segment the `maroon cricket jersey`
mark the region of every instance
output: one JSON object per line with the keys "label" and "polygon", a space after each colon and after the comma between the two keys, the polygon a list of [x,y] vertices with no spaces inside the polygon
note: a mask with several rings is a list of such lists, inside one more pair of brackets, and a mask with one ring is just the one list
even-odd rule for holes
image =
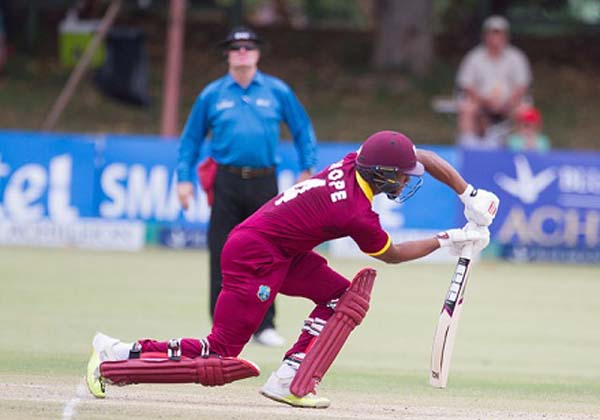
{"label": "maroon cricket jersey", "polygon": [[292,255],[312,250],[316,246],[328,240],[349,236],[356,242],[362,251],[370,255],[379,255],[386,251],[391,243],[390,235],[382,229],[378,214],[372,210],[373,193],[367,182],[358,175],[355,169],[356,152],[353,152],[306,181],[297,184],[277,196],[265,204],[255,213],[239,225],[236,229],[250,229],[264,237],[285,254]]}

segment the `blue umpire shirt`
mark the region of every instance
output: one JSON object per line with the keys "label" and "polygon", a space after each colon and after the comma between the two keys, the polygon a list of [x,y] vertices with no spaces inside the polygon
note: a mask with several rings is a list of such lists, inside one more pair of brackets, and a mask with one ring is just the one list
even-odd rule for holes
{"label": "blue umpire shirt", "polygon": [[201,146],[209,130],[213,132],[209,146],[211,156],[220,164],[242,167],[246,166],[257,168],[276,166],[278,162],[277,147],[280,136],[280,122],[285,121],[292,135],[294,143],[299,155],[301,171],[311,169],[316,165],[316,137],[310,119],[290,87],[280,79],[257,71],[251,83],[244,89],[228,74],[205,87],[196,100],[181,136],[177,169],[178,181],[191,181]]}

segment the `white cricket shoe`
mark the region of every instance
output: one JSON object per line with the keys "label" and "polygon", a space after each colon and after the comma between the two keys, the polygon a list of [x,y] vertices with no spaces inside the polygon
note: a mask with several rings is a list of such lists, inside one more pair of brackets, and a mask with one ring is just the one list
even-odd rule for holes
{"label": "white cricket shoe", "polygon": [[274,328],[267,328],[254,335],[254,341],[262,345],[270,347],[282,347],[285,343],[285,339],[280,335],[278,333]]}
{"label": "white cricket shoe", "polygon": [[129,354],[132,344],[124,343],[117,339],[108,336],[97,331],[92,341],[93,349],[92,354],[88,362],[86,376],[86,381],[88,388],[94,397],[99,398],[106,398],[105,382],[100,373],[100,363],[107,361],[116,361],[128,359]]}
{"label": "white cricket shoe", "polygon": [[290,385],[296,373],[296,370],[283,361],[279,369],[271,374],[268,380],[260,391],[262,395],[273,400],[296,407],[307,408],[326,408],[331,404],[329,399],[317,396],[316,393],[311,393],[303,397],[297,397],[290,392]]}
{"label": "white cricket shoe", "polygon": [[129,343],[123,343],[118,339],[111,337],[99,332],[97,332],[94,337],[92,343],[94,349],[98,354],[100,362],[109,361],[127,360],[129,356],[129,351],[133,345]]}

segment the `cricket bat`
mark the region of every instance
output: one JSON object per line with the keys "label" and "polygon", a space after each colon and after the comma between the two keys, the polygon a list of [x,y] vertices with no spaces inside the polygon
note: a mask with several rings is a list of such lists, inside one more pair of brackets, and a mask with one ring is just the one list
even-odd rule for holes
{"label": "cricket bat", "polygon": [[433,342],[429,383],[434,387],[441,388],[445,388],[447,384],[451,359],[458,325],[464,302],[464,295],[472,262],[472,245],[470,244],[465,246],[458,260],[456,267],[439,319]]}

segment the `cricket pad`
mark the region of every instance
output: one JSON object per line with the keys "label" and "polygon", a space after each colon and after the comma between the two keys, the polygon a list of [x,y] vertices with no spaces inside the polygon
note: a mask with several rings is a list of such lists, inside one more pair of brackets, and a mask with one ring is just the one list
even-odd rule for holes
{"label": "cricket pad", "polygon": [[148,358],[132,359],[121,361],[107,361],[100,364],[100,374],[108,384],[125,385],[143,383],[199,383],[205,386],[220,386],[234,381],[260,375],[259,368],[251,362],[243,359],[232,357],[221,357],[213,355],[207,358],[200,357],[191,359],[182,357],[179,361],[172,360],[168,358]]}
{"label": "cricket pad", "polygon": [[376,275],[376,270],[366,267],[355,276],[350,287],[342,296],[336,306],[334,314],[328,321],[303,360],[290,386],[291,393],[300,398],[314,391],[335,359],[351,333],[363,320],[369,308],[370,299]]}

